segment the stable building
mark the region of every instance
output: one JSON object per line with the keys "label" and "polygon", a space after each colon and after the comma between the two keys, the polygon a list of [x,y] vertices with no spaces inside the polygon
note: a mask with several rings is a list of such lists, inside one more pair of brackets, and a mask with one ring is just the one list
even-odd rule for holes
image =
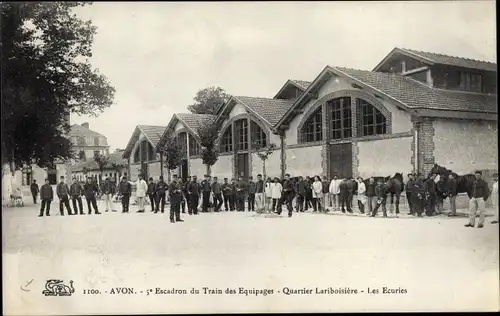
{"label": "stable building", "polygon": [[128,167],[127,173],[130,181],[137,181],[140,173],[147,179],[152,176],[156,181],[160,176],[164,176],[166,170],[163,166],[163,158],[161,153],[157,153],[156,148],[161,137],[167,127],[163,126],[137,125],[122,155],[123,159],[127,159]]}
{"label": "stable building", "polygon": [[[393,175],[397,172],[428,172],[436,162],[461,174],[481,170],[497,170],[497,117],[496,64],[488,62],[405,49],[395,48],[371,71],[328,66],[312,81],[288,80],[273,98],[245,97],[234,96],[220,108],[212,119],[221,124],[218,142],[220,158],[212,168],[212,174],[221,177],[254,176],[262,171],[262,166],[252,146],[256,142],[263,146],[275,143],[276,149],[267,162],[268,176],[281,176],[288,172],[293,176],[303,175],[338,176],[343,178]],[[187,174],[202,176],[205,169],[187,168]],[[171,125],[177,126],[181,121],[178,115],[171,120]],[[193,155],[191,165],[200,164]],[[161,137],[169,137],[169,132]]]}

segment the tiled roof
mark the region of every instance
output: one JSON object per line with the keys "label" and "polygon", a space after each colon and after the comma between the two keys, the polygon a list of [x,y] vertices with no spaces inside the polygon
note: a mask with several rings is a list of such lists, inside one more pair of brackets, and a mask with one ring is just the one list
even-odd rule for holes
{"label": "tiled roof", "polygon": [[[120,164],[124,166],[128,165],[127,164],[127,160],[123,158],[122,159],[123,151],[119,151],[121,152],[116,152],[109,155],[109,159],[107,164],[104,168],[108,170],[113,168],[113,164]],[[88,159],[88,161],[72,166],[71,169],[72,172],[78,172],[83,171],[84,167],[88,169],[90,171],[94,171],[99,170],[99,168],[93,157]]]}
{"label": "tiled roof", "polygon": [[305,90],[309,87],[312,82],[300,80],[289,80],[301,87]]}
{"label": "tiled roof", "polygon": [[146,137],[152,144],[153,147],[157,147],[156,146],[166,128],[165,126],[156,126],[142,125],[138,125],[138,127]]}
{"label": "tiled roof", "polygon": [[422,57],[431,61],[434,63],[466,68],[490,71],[497,71],[497,67],[496,63],[489,62],[459,57],[452,56],[441,54],[426,52],[415,50],[410,49],[400,48],[400,50]]}
{"label": "tiled roof", "polygon": [[238,100],[249,108],[255,112],[270,124],[272,125],[276,124],[291,106],[294,102],[292,100],[288,100],[274,99],[254,97],[238,96],[233,97]]}
{"label": "tiled roof", "polygon": [[92,136],[92,137],[96,136],[100,136],[104,137],[105,136],[97,132],[91,130],[85,127],[78,124],[73,124],[71,127],[69,134],[69,136],[77,136],[88,137]]}
{"label": "tiled roof", "polygon": [[390,96],[411,108],[428,108],[437,109],[489,113],[497,113],[497,100],[496,95],[492,95],[477,93],[473,93],[432,88],[426,85],[407,77],[400,75],[338,67],[333,67],[333,69],[347,75],[356,80],[380,91]]}
{"label": "tiled roof", "polygon": [[197,133],[198,128],[205,124],[209,124],[212,123],[215,118],[215,116],[214,115],[204,114],[182,113],[177,113],[175,114],[178,118],[178,119],[182,121],[186,126],[187,127],[196,133]]}

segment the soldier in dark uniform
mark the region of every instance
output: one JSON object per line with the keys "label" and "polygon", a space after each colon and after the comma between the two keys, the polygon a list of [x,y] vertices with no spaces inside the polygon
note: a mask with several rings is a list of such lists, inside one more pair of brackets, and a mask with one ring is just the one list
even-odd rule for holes
{"label": "soldier in dark uniform", "polygon": [[163,181],[163,176],[160,176],[158,183],[157,183],[155,188],[156,196],[156,209],[155,213],[159,212],[159,207],[161,201],[161,213],[164,213],[165,200],[166,196],[166,192],[168,188],[167,184]]}
{"label": "soldier in dark uniform", "polygon": [[429,216],[433,216],[436,210],[436,186],[435,179],[436,175],[432,175],[429,179],[426,180],[424,184],[425,184],[426,199],[425,207],[426,215]]}
{"label": "soldier in dark uniform", "polygon": [[[179,222],[183,222],[183,221],[180,217],[180,206],[182,198],[182,183],[177,179],[177,175],[173,174],[173,179],[171,182],[169,186],[169,193],[171,205],[170,210],[170,222],[172,223]],[[175,218],[174,220],[174,216],[175,214]]]}
{"label": "soldier in dark uniform", "polygon": [[231,179],[231,186],[230,205],[230,211],[234,211],[236,209],[237,205],[237,184],[235,179]]}
{"label": "soldier in dark uniform", "polygon": [[98,192],[98,188],[96,184],[89,178],[88,177],[87,182],[84,186],[84,193],[87,201],[88,211],[88,215],[90,215],[92,210],[91,206],[94,208],[95,214],[102,214],[98,211],[96,199],[96,195]]}
{"label": "soldier in dark uniform", "polygon": [[201,182],[202,198],[202,212],[208,212],[209,205],[210,199],[211,188],[210,177],[209,175],[204,175],[205,179]]}
{"label": "soldier in dark uniform", "polygon": [[382,180],[380,179],[379,179],[375,188],[375,192],[377,197],[377,204],[374,209],[372,213],[371,217],[375,217],[377,215],[379,207],[382,206],[383,213],[383,217],[387,217],[386,200],[387,195],[386,194],[386,189]]}
{"label": "soldier in dark uniform", "polygon": [[297,196],[296,203],[296,208],[297,212],[304,212],[304,201],[306,192],[306,185],[304,180],[302,176],[299,176],[296,185],[296,192]]}
{"label": "soldier in dark uniform", "polygon": [[32,194],[34,204],[37,204],[36,199],[37,196],[40,190],[39,191],[39,187],[35,180],[33,180],[33,182],[30,187],[30,190]]}
{"label": "soldier in dark uniform", "polygon": [[418,173],[416,181],[414,182],[413,187],[411,194],[412,199],[413,215],[417,214],[419,216],[417,217],[422,217],[422,214],[424,210],[425,200],[425,193],[426,195],[424,179],[423,175],[419,174]]}
{"label": "soldier in dark uniform", "polygon": [[244,212],[245,208],[245,197],[247,189],[247,183],[241,178],[243,177],[239,177],[238,181],[236,184],[236,198],[237,204],[236,202],[237,211],[242,212]]}
{"label": "soldier in dark uniform", "polygon": [[306,176],[305,183],[304,182],[305,188],[305,211],[307,211],[310,206],[312,209],[312,181],[310,177],[308,176]]}
{"label": "soldier in dark uniform", "polygon": [[247,201],[248,207],[248,211],[255,211],[255,199],[256,185],[254,181],[253,183],[253,177],[251,176],[250,175],[247,189],[248,191],[248,197]]}
{"label": "soldier in dark uniform", "polygon": [[409,207],[409,213],[410,215],[414,215],[413,201],[412,194],[415,181],[413,176],[414,175],[410,173],[408,176],[409,179],[406,185],[406,196]]}
{"label": "soldier in dark uniform", "polygon": [[[76,214],[79,208],[79,213],[80,215],[84,215],[82,199],[81,197],[83,194],[83,188],[81,184],[75,179],[73,179],[73,183],[70,187],[70,195],[72,200],[73,208],[73,209]],[[77,207],[77,201],[78,203],[78,208]]]}
{"label": "soldier in dark uniform", "polygon": [[181,203],[182,211],[182,213],[185,213],[186,204],[187,205],[188,211],[189,214],[190,204],[189,199],[188,186],[191,181],[191,177],[190,176],[188,177],[183,182],[183,194],[184,198]]}
{"label": "soldier in dark uniform", "polygon": [[154,182],[152,177],[150,177],[149,180],[147,191],[148,192],[146,192],[149,198],[151,205],[152,209],[150,210],[153,212],[155,211],[156,193],[156,185]]}
{"label": "soldier in dark uniform", "polygon": [[[69,200],[69,195],[70,191],[68,186],[64,181],[64,176],[61,176],[61,180],[59,184],[57,185],[56,189],[56,193],[60,201],[59,206],[60,204],[60,215],[64,217],[64,211],[63,204],[66,208],[69,215],[73,215],[73,213],[70,207]],[[76,215],[76,209],[74,214]]]}
{"label": "soldier in dark uniform", "polygon": [[221,207],[223,203],[222,192],[222,187],[220,183],[218,183],[218,181],[217,177],[214,177],[213,180],[214,180],[211,186],[212,192],[213,192],[214,210],[215,212],[219,212]]}
{"label": "soldier in dark uniform", "polygon": [[122,208],[122,213],[128,213],[129,211],[129,206],[130,198],[132,190],[131,185],[127,180],[126,176],[123,176],[120,183],[119,184],[119,195],[121,196]]}
{"label": "soldier in dark uniform", "polygon": [[288,212],[288,217],[291,217],[293,211],[292,202],[295,194],[294,185],[291,179],[289,174],[285,174],[285,178],[283,182],[283,187],[282,196],[278,204],[277,209],[277,214],[280,215],[282,210],[282,203],[286,203],[287,208]]}
{"label": "soldier in dark uniform", "polygon": [[192,176],[192,181],[188,184],[188,188],[189,200],[190,201],[189,206],[190,206],[188,210],[189,214],[192,214],[197,215],[198,213],[198,207],[199,199],[200,187],[196,176]]}
{"label": "soldier in dark uniform", "polygon": [[228,182],[228,178],[224,178],[224,182],[221,187],[223,195],[225,211],[229,211],[230,210],[231,202],[232,189],[230,184]]}

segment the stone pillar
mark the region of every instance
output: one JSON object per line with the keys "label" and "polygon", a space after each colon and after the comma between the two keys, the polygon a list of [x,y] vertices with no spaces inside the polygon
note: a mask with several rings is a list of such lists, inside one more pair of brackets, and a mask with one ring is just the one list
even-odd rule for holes
{"label": "stone pillar", "polygon": [[322,158],[322,176],[329,177],[330,170],[329,169],[329,149],[330,147],[328,141],[330,139],[329,130],[329,123],[328,114],[329,112],[326,103],[321,104],[322,118],[322,148],[321,152]]}
{"label": "stone pillar", "polygon": [[232,122],[230,127],[231,129],[232,147],[233,155],[232,174],[232,178],[237,178],[237,169],[236,171],[237,157],[236,139],[235,128],[235,124],[236,123]]}
{"label": "stone pillar", "polygon": [[187,173],[189,177],[191,175],[191,171],[190,154],[190,134],[186,132],[186,150],[187,168],[188,170]]}

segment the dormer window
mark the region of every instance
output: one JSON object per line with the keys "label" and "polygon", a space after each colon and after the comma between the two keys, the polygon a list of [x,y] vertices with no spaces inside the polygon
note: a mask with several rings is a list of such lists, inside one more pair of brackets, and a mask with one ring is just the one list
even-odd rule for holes
{"label": "dormer window", "polygon": [[460,86],[461,90],[475,92],[482,92],[482,74],[466,72],[462,71],[460,73]]}

